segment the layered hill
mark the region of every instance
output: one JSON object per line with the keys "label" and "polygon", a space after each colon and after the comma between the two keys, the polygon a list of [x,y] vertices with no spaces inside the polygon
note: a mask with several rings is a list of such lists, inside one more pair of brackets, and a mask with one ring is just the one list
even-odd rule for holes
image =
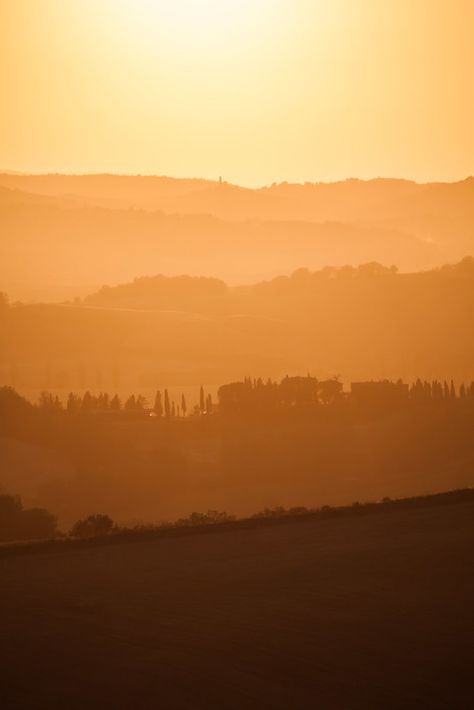
{"label": "layered hill", "polygon": [[159,176],[93,175],[22,175],[0,174],[0,186],[49,196],[68,197],[74,196],[97,206],[159,210],[168,212],[213,214],[224,219],[242,219],[332,221],[414,220],[430,215],[437,217],[450,215],[454,224],[458,219],[473,218],[474,177],[456,183],[431,183],[421,184],[406,180],[381,178],[366,181],[353,179],[332,183],[291,184],[286,182],[256,189],[245,188],[227,183],[196,179],[182,179]]}
{"label": "layered hill", "polygon": [[314,269],[375,261],[409,271],[424,269],[458,260],[474,250],[474,179],[457,183],[421,185],[399,180],[348,181],[332,184],[280,185],[254,190],[202,180],[183,180],[161,177],[96,175],[90,176],[37,175],[33,176],[1,174],[0,179],[0,226],[2,233],[0,260],[0,283],[15,299],[38,300],[61,300],[84,294],[101,284],[129,280],[138,275],[159,273],[219,276],[231,283],[247,283],[304,267]]}
{"label": "layered hill", "polygon": [[119,390],[177,385],[221,384],[247,375],[280,378],[289,373],[312,374],[324,378],[339,373],[346,382],[359,379],[452,379],[469,382],[474,378],[474,269],[472,257],[457,264],[426,272],[403,274],[376,264],[316,271],[299,270],[289,277],[281,277],[249,286],[231,287],[219,279],[148,277],[115,287],[106,287],[71,305],[16,305],[2,308],[0,319],[0,377],[3,384],[11,384],[20,388]]}

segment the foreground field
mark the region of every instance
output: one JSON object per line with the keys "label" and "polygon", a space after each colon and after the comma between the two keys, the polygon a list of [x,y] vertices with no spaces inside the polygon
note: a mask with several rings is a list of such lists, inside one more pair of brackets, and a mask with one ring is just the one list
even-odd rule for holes
{"label": "foreground field", "polygon": [[13,708],[329,708],[443,708],[467,710],[473,702],[470,680],[474,633],[474,503],[381,514],[368,517],[285,523],[266,528],[245,529],[45,554],[0,559],[2,707]]}

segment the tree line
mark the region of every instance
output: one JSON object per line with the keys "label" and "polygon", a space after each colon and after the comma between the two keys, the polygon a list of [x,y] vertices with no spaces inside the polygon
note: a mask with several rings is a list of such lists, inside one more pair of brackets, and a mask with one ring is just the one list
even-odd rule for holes
{"label": "tree line", "polygon": [[152,407],[150,407],[147,399],[142,395],[132,394],[123,401],[117,394],[111,395],[104,391],[96,395],[87,390],[83,396],[73,392],[69,393],[65,406],[57,395],[44,391],[40,394],[38,406],[41,410],[51,412],[58,411],[65,411],[71,414],[102,412],[117,412],[141,414],[147,414],[154,417],[167,419],[185,417],[191,414],[198,416],[212,413],[214,407],[211,393],[206,393],[202,385],[199,394],[199,403],[189,409],[184,392],[177,401],[171,398],[167,389],[156,391]]}
{"label": "tree line", "polygon": [[201,386],[199,392],[198,403],[190,408],[184,394],[177,400],[171,399],[167,389],[156,391],[152,407],[144,396],[132,394],[123,401],[117,394],[111,395],[106,392],[96,394],[86,391],[84,396],[70,391],[64,406],[59,397],[47,392],[41,392],[38,405],[41,411],[65,411],[71,414],[108,412],[150,416],[158,418],[171,419],[208,415],[219,412],[223,414],[233,413],[240,414],[263,410],[280,410],[334,405],[345,401],[351,402],[361,407],[389,409],[407,403],[417,404],[469,400],[474,401],[474,382],[456,385],[453,380],[431,381],[418,379],[410,385],[397,381],[384,380],[351,383],[350,391],[344,391],[343,384],[337,376],[329,379],[320,380],[308,374],[307,376],[286,376],[280,382],[270,379],[245,377],[244,380],[222,385],[218,391],[218,402],[214,403],[211,395]]}
{"label": "tree line", "polygon": [[453,381],[424,381],[418,379],[410,385],[404,383],[400,380],[395,382],[387,380],[351,383],[350,392],[344,392],[343,384],[337,376],[331,379],[320,380],[309,375],[305,377],[285,377],[279,383],[271,380],[245,378],[243,381],[223,385],[218,389],[219,411],[223,413],[242,413],[263,410],[283,410],[293,408],[312,408],[348,402],[363,408],[383,408],[388,409],[410,403],[426,403],[454,401],[468,399],[474,402],[474,381],[467,385],[462,383],[457,389]]}
{"label": "tree line", "polygon": [[196,512],[175,521],[129,527],[117,524],[108,514],[92,514],[78,520],[66,534],[58,530],[56,518],[47,511],[37,509],[23,510],[19,497],[0,495],[0,542],[39,541],[78,541],[82,540],[99,541],[112,536],[118,541],[126,542],[131,539],[157,537],[176,530],[187,529],[198,532],[211,526],[217,528],[244,528],[276,523],[280,521],[295,522],[299,520],[325,520],[333,518],[359,517],[374,514],[469,503],[474,502],[474,488],[450,490],[446,492],[399,498],[384,497],[382,500],[362,502],[356,501],[349,505],[330,506],[326,505],[315,508],[303,506],[265,508],[247,517],[239,518],[224,511],[210,510],[204,513]]}

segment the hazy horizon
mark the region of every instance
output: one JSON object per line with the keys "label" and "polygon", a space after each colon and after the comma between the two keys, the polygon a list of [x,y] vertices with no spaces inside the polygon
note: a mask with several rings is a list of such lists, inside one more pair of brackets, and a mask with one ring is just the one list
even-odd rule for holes
{"label": "hazy horizon", "polygon": [[174,0],[102,0],[99,12],[95,0],[4,0],[0,7],[0,62],[3,99],[0,164],[23,172],[109,173],[222,176],[234,184],[261,185],[283,180],[302,182],[310,180],[332,181],[350,176],[398,175],[425,182],[458,180],[474,171],[474,108],[468,81],[474,62],[471,29],[474,23],[474,6],[471,1],[418,0],[384,3],[373,0],[257,0]]}
{"label": "hazy horizon", "polygon": [[474,457],[474,0],[0,0],[0,539],[2,632],[0,705],[7,710],[132,709],[195,710],[442,710],[472,707]]}
{"label": "hazy horizon", "polygon": [[[79,175],[0,173],[0,218],[5,228],[0,248],[0,283],[13,300],[61,301],[84,296],[104,284],[112,285],[155,274],[219,277],[231,285],[249,284],[292,272],[299,268],[319,269],[328,266],[358,265],[374,261],[407,272],[417,272],[456,262],[474,253],[474,178],[458,182],[422,184],[405,180],[376,178],[368,181],[352,179],[330,183],[280,183],[257,189],[201,179],[100,173]],[[21,258],[26,251],[36,255],[34,262]]]}
{"label": "hazy horizon", "polygon": [[239,188],[253,190],[269,189],[273,186],[286,184],[302,186],[307,185],[330,185],[352,181],[367,183],[379,181],[386,182],[406,182],[419,185],[442,184],[459,184],[474,178],[474,171],[450,179],[428,180],[417,179],[413,176],[401,175],[381,175],[375,174],[371,176],[362,177],[355,175],[342,176],[327,180],[314,177],[310,179],[290,181],[284,175],[270,182],[260,183],[241,183],[228,180],[225,175],[200,175],[166,174],[155,172],[144,172],[96,171],[86,170],[79,172],[66,172],[54,169],[31,171],[0,167],[0,175],[32,176],[43,177],[47,176],[94,177],[106,176],[119,177],[141,177],[160,178],[173,180],[200,181],[218,184],[221,180],[226,184]]}

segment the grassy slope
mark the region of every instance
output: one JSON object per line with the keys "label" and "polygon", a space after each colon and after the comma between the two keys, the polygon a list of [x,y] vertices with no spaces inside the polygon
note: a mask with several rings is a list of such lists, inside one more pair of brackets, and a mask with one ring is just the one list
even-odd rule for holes
{"label": "grassy slope", "polygon": [[7,707],[242,708],[468,708],[469,654],[474,636],[473,597],[474,503],[467,503],[378,515],[220,532],[136,543],[0,560],[2,625],[2,696]]}

